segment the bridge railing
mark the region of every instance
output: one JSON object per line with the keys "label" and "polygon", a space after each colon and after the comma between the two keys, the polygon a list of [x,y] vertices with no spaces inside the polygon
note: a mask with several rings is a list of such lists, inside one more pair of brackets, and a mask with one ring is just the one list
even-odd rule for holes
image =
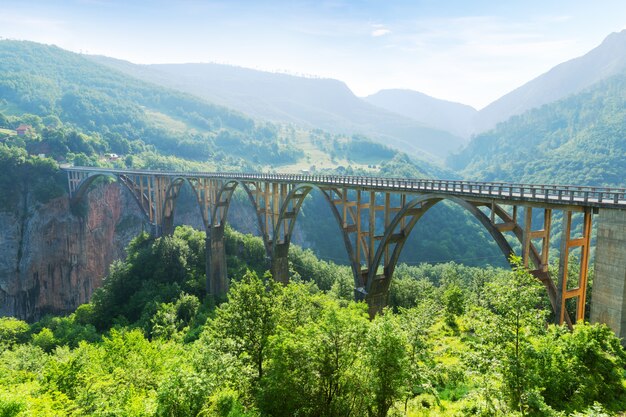
{"label": "bridge railing", "polygon": [[298,183],[310,183],[322,186],[345,186],[404,191],[419,191],[469,195],[479,197],[495,197],[519,200],[525,199],[542,200],[552,203],[565,203],[595,205],[611,205],[626,209],[626,188],[578,186],[572,185],[557,185],[467,181],[462,180],[415,179],[357,176],[289,174],[217,172],[190,172],[186,173],[170,171],[128,170],[116,170],[103,168],[73,167],[65,170],[100,172],[114,172],[122,174],[148,174],[172,176],[205,177],[241,180],[252,180],[275,181]]}

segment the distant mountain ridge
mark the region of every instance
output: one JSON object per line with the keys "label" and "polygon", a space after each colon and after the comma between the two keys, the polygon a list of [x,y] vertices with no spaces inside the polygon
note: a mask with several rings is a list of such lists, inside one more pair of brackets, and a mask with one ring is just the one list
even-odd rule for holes
{"label": "distant mountain ridge", "polygon": [[602,80],[617,74],[626,69],[626,29],[620,32],[609,34],[600,45],[582,56],[557,65],[549,71],[514,90],[500,98],[478,112],[474,124],[474,133],[484,132],[515,115],[521,114],[528,110],[565,98],[582,90]]}
{"label": "distant mountain ridge", "polygon": [[382,109],[356,97],[343,82],[331,79],[306,78],[283,74],[278,74],[219,64],[169,64],[137,65],[127,62],[94,55],[93,60],[144,80],[186,92],[242,112],[251,116],[268,120],[293,123],[310,128],[324,129],[333,133],[352,134],[363,134],[375,140],[410,153],[419,155],[424,153],[441,158],[460,148],[464,140],[448,131],[432,128],[408,117]]}
{"label": "distant mountain ridge", "polygon": [[390,111],[413,119],[427,126],[447,131],[461,137],[468,137],[472,131],[472,123],[478,112],[471,106],[459,103],[438,99],[417,91],[402,89],[386,89],[364,98],[367,102]]}
{"label": "distant mountain ridge", "polygon": [[582,184],[599,186],[626,187],[626,69],[623,72],[599,82],[579,93],[510,118],[494,129],[476,136],[464,150],[448,159],[449,166],[460,172],[467,178],[486,181],[506,181],[536,183]]}

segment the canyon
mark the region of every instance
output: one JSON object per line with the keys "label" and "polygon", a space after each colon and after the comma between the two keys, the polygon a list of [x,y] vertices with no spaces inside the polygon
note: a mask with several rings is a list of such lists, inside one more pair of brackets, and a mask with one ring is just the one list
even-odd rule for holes
{"label": "canyon", "polygon": [[18,210],[13,212],[0,212],[0,254],[0,316],[12,316],[31,321],[40,319],[45,314],[67,313],[88,300],[95,289],[99,287],[112,262],[124,256],[124,248],[141,229],[150,230],[131,195],[123,191],[116,182],[95,187],[88,195],[82,206],[72,209],[68,197],[64,196],[52,200],[45,204],[36,203],[28,192],[21,196]]}

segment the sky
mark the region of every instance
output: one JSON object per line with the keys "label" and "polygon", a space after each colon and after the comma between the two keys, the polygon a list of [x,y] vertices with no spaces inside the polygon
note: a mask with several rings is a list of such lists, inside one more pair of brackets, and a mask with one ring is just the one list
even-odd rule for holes
{"label": "sky", "polygon": [[161,63],[214,62],[289,74],[340,79],[358,96],[365,96],[387,88],[411,89],[439,98],[471,105],[479,109],[560,63],[584,54],[601,43],[608,34],[626,29],[626,0],[400,0],[313,0],[309,1],[223,0],[0,0],[0,38],[29,40],[58,46],[75,52],[104,55],[142,64]]}

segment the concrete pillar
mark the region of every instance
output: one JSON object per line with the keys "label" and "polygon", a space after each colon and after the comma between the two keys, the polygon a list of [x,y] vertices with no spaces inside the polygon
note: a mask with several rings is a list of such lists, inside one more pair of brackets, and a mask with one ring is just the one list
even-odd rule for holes
{"label": "concrete pillar", "polygon": [[595,270],[592,293],[590,319],[591,323],[605,323],[621,338],[623,345],[626,338],[626,210],[619,210],[599,209],[598,228],[595,261]]}
{"label": "concrete pillar", "polygon": [[171,215],[163,218],[160,232],[161,236],[172,236],[174,232],[175,228],[174,223],[173,212]]}
{"label": "concrete pillar", "polygon": [[365,296],[365,300],[368,305],[368,311],[371,318],[380,313],[382,313],[383,309],[387,306],[388,302],[389,290],[391,279],[385,276],[376,276],[371,284],[369,293]]}
{"label": "concrete pillar", "polygon": [[228,285],[227,270],[224,241],[224,226],[214,227],[207,231],[206,244],[206,265],[207,293],[213,296],[217,300],[224,299],[228,290]]}
{"label": "concrete pillar", "polygon": [[289,270],[288,253],[289,245],[287,242],[282,244],[277,244],[274,248],[273,257],[271,260],[271,273],[274,280],[286,284],[289,282]]}

